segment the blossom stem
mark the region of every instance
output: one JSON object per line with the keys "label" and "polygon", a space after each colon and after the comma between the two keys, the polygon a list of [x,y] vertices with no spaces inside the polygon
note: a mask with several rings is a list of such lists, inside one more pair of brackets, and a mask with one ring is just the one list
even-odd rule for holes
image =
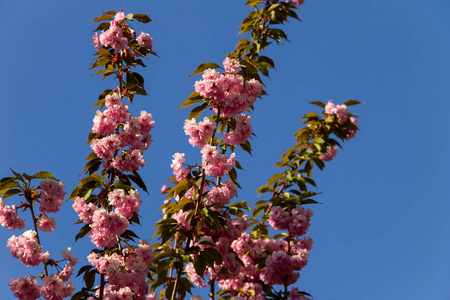
{"label": "blossom stem", "polygon": [[[35,214],[33,208],[32,201],[34,200],[26,198],[26,199],[29,204],[30,209],[32,217],[34,227],[36,234],[37,241],[40,246],[42,246],[41,242],[40,241],[39,235],[37,227]],[[47,264],[44,260],[44,262],[42,262],[44,267],[45,275],[48,276],[48,273]]]}
{"label": "blossom stem", "polygon": [[210,295],[210,300],[214,300],[215,292],[215,279],[212,279],[210,282],[211,287],[210,288],[210,292],[209,297]]}

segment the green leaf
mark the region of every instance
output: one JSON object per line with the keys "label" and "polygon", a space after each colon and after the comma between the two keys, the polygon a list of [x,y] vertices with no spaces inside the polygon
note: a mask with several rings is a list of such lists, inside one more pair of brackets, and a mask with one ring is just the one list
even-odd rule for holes
{"label": "green leaf", "polygon": [[222,68],[218,65],[214,63],[203,63],[202,65],[201,63],[189,77],[191,77],[198,74],[203,73],[205,70],[210,69]]}
{"label": "green leaf", "polygon": [[95,152],[91,152],[86,158],[85,160],[87,161],[92,159],[97,158],[97,156]]}
{"label": "green leaf", "polygon": [[2,196],[2,198],[3,200],[7,198],[15,195],[23,191],[19,189],[10,189],[6,191]]}
{"label": "green leaf", "polygon": [[91,174],[98,170],[101,164],[101,158],[95,158],[93,159],[87,163],[82,172],[89,172],[89,174]]}
{"label": "green leaf", "polygon": [[289,236],[289,234],[285,233],[281,233],[276,235],[272,238],[276,240],[277,239],[283,238]]}
{"label": "green leaf", "polygon": [[301,205],[310,204],[323,204],[312,199],[306,199],[301,201]]}
{"label": "green leaf", "polygon": [[78,234],[76,235],[75,240],[76,241],[81,238],[85,236],[86,234],[90,232],[91,229],[90,224],[85,224],[80,230]]}
{"label": "green leaf", "polygon": [[137,86],[144,87],[144,78],[139,74],[135,72],[131,72],[126,74],[126,80],[128,84],[134,84]]}
{"label": "green leaf", "polygon": [[145,14],[132,14],[133,19],[134,19],[142,23],[148,23],[154,20],[152,20],[152,19]]}
{"label": "green leaf", "polygon": [[251,216],[255,217],[262,213],[263,211],[266,212],[266,209],[267,211],[269,205],[266,202],[262,201],[262,203],[257,206],[253,211],[253,215]]}
{"label": "green leaf", "polygon": [[258,70],[255,65],[250,62],[246,59],[244,59],[240,61],[241,67],[246,69],[251,73],[258,73]]}
{"label": "green leaf", "polygon": [[114,19],[114,18],[108,15],[102,15],[98,17],[91,22],[109,21],[110,21]]}
{"label": "green leaf", "polygon": [[143,190],[148,194],[150,194],[149,193],[145,184],[140,175],[136,171],[132,171],[133,175],[128,175],[128,178],[136,184]]}
{"label": "green leaf", "polygon": [[112,15],[113,16],[117,14],[117,12],[113,10],[109,10],[109,11],[102,13],[108,15]]}
{"label": "green leaf", "polygon": [[347,106],[349,106],[358,105],[362,103],[356,100],[349,100],[343,103],[343,104]]}
{"label": "green leaf", "polygon": [[[10,188],[16,187],[20,187],[20,184],[12,179],[13,178],[9,178],[9,179],[4,181],[0,183],[0,190],[6,190]],[[5,177],[4,179],[6,179]]]}
{"label": "green leaf", "polygon": [[36,173],[31,177],[38,179],[45,179],[49,178],[51,179],[55,179],[53,175],[49,172],[45,171],[41,171]]}
{"label": "green leaf", "polygon": [[190,113],[188,118],[191,119],[193,118],[196,119],[200,116],[204,109],[210,105],[206,102],[201,105],[194,108]]}
{"label": "green leaf", "polygon": [[240,146],[243,150],[247,152],[251,155],[252,155],[252,150],[250,142],[247,140],[244,144],[240,144]]}
{"label": "green leaf", "polygon": [[273,175],[272,176],[267,182],[267,185],[271,185],[273,184],[281,178],[283,177],[283,174],[281,173],[277,173]]}
{"label": "green leaf", "polygon": [[83,278],[86,284],[86,288],[91,289],[93,288],[95,281],[95,276],[97,272],[95,269],[88,272],[87,271],[83,277]]}
{"label": "green leaf", "polygon": [[215,262],[218,266],[219,265],[222,263],[222,256],[216,249],[212,248],[206,248],[199,254],[203,257],[206,264],[207,265],[212,268],[214,268],[214,264]]}
{"label": "green leaf", "polygon": [[203,98],[198,92],[194,91],[186,100],[178,109],[188,107],[194,104],[202,101],[203,99]]}
{"label": "green leaf", "polygon": [[307,114],[302,117],[301,119],[305,119],[303,120],[310,118],[318,118],[318,114],[314,112],[311,112]]}
{"label": "green leaf", "polygon": [[311,104],[316,105],[320,107],[325,108],[326,104],[322,102],[318,101],[312,101],[314,102],[309,102],[309,104]]}
{"label": "green leaf", "polygon": [[202,259],[200,255],[196,255],[193,262],[194,268],[197,274],[203,278],[205,270],[206,270],[206,264],[204,260],[205,259]]}
{"label": "green leaf", "polygon": [[104,22],[106,23],[100,23],[96,29],[93,31],[96,31],[101,30],[101,31],[109,29],[110,25],[111,24]]}
{"label": "green leaf", "polygon": [[247,202],[243,201],[238,201],[240,202],[235,202],[230,205],[230,207],[234,207],[242,209],[250,210],[250,209],[247,204]]}
{"label": "green leaf", "polygon": [[81,267],[77,275],[75,276],[78,277],[81,275],[81,274],[90,270],[94,267],[90,265],[86,265],[82,267]]}

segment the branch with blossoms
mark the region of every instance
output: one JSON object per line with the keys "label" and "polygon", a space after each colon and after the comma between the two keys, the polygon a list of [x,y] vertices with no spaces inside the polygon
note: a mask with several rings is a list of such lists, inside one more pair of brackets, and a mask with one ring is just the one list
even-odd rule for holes
{"label": "branch with blossoms", "polygon": [[77,276],[83,275],[85,286],[72,299],[147,299],[148,287],[146,280],[153,257],[148,241],[144,240],[134,241],[139,238],[130,228],[133,223],[140,224],[139,209],[142,201],[139,193],[133,184],[148,193],[146,186],[137,171],[144,166],[143,152],[148,149],[152,141],[150,132],[154,126],[152,115],[145,111],[141,111],[139,116],[133,116],[123,100],[127,99],[132,104],[135,95],[147,95],[143,77],[133,70],[139,66],[145,67],[142,58],[147,58],[148,54],[157,55],[152,49],[153,39],[148,33],[141,33],[138,37],[130,22],[134,20],[145,23],[152,21],[147,15],[108,11],[93,21],[101,22],[94,33],[93,40],[97,58],[90,69],[99,69],[95,75],[103,74],[103,80],[113,74],[118,81],[116,88],[103,91],[94,106],[104,110],[97,111],[88,140],[93,152],[87,157],[88,161],[83,171],[88,174],[72,192],[70,199],[74,200],[73,207],[79,217],[79,223],[84,225],[76,236],[76,240],[88,235],[95,247],[88,256],[90,264],[82,267]]}
{"label": "branch with blossoms", "polygon": [[[25,217],[18,214],[24,215],[26,211],[30,212],[28,218],[32,223],[32,229],[27,230],[18,236],[14,235],[7,241],[7,245],[10,249],[10,254],[19,260],[25,267],[42,265],[44,271],[39,274],[22,277],[15,280],[11,279],[9,285],[14,296],[22,300],[33,300],[42,297],[46,299],[63,299],[72,296],[75,288],[69,280],[73,273],[73,268],[79,259],[68,253],[72,248],[62,250],[62,260],[51,259],[49,251],[44,253],[41,238],[42,232],[52,232],[56,227],[56,220],[48,214],[58,212],[63,203],[65,186],[54,178],[51,173],[43,171],[33,175],[21,174],[12,171],[15,176],[2,178],[0,182],[0,223],[3,227],[13,230],[25,228]],[[6,205],[5,200],[10,197],[16,195],[24,197],[19,205]],[[49,267],[55,268],[56,273],[49,273]],[[41,181],[36,188],[33,184],[37,180]],[[36,279],[42,280],[40,285]]]}
{"label": "branch with blossoms", "polygon": [[[297,2],[266,1],[262,9],[257,6],[262,1],[250,1],[246,3],[255,9],[243,22],[241,34],[251,30],[252,42],[244,38],[240,40],[235,51],[229,54],[223,63],[223,68],[214,63],[201,64],[191,76],[203,73],[203,79],[195,83],[195,90],[179,108],[183,108],[199,103],[189,114],[189,119],[185,121],[184,129],[191,145],[199,147],[202,157],[202,164],[187,164],[184,153],[175,153],[171,166],[175,176],[169,179],[173,186],[162,190],[168,197],[163,208],[165,218],[157,223],[157,234],[161,239],[155,251],[155,262],[158,266],[152,274],[153,280],[152,290],[164,285],[165,289],[160,295],[168,299],[184,298],[195,285],[199,287],[211,286],[210,299],[214,298],[216,281],[221,289],[217,294],[220,298],[241,297],[248,299],[262,299],[275,295],[268,286],[278,284],[286,285],[286,290],[281,298],[287,295],[287,286],[296,282],[298,278],[297,273],[289,278],[282,277],[275,282],[270,262],[278,259],[270,254],[281,250],[287,256],[310,250],[309,240],[289,246],[286,241],[272,239],[266,234],[264,239],[244,232],[254,221],[244,214],[243,209],[250,209],[245,202],[230,202],[237,194],[238,185],[236,168],[242,168],[236,157],[235,152],[237,145],[251,154],[250,138],[252,134],[250,115],[243,113],[252,111],[255,102],[264,92],[260,74],[268,76],[268,70],[274,67],[273,59],[260,55],[272,41],[279,43],[287,39],[286,33],[272,26],[282,24],[290,17],[298,18],[295,12]],[[215,113],[197,123],[197,118],[208,108]],[[293,288],[291,297],[306,295]],[[297,235],[302,235],[307,231],[298,229]],[[307,263],[298,262],[302,267]],[[224,69],[223,74],[216,69]],[[295,271],[301,270],[299,265]]]}
{"label": "branch with blossoms", "polygon": [[[251,39],[240,39],[236,50],[228,54],[221,66],[214,63],[200,64],[192,75],[202,74],[202,79],[195,82],[195,90],[179,108],[195,105],[183,127],[191,145],[198,148],[202,157],[201,162],[191,164],[183,153],[175,153],[171,165],[174,176],[169,179],[172,185],[161,190],[168,197],[162,207],[163,219],[157,222],[155,235],[160,240],[152,245],[137,236],[129,227],[135,223],[139,225],[141,197],[135,186],[148,193],[147,189],[138,172],[146,164],[143,155],[152,142],[150,132],[155,125],[151,115],[143,110],[139,116],[133,116],[124,101],[133,102],[135,95],[147,95],[143,77],[134,70],[139,66],[145,67],[143,60],[148,54],[157,55],[152,49],[153,38],[145,33],[137,35],[131,24],[133,20],[146,23],[152,21],[147,15],[108,11],[93,21],[100,22],[93,37],[96,59],[92,66],[103,79],[113,75],[118,81],[117,87],[102,92],[94,106],[98,108],[88,140],[92,150],[83,171],[87,174],[69,196],[82,227],[76,237],[76,241],[88,235],[95,247],[88,256],[89,264],[80,268],[78,276],[83,275],[84,287],[73,295],[72,299],[104,300],[109,299],[146,300],[163,299],[184,299],[194,286],[210,288],[210,298],[262,300],[268,299],[305,300],[309,294],[294,287],[307,260],[313,239],[304,236],[309,230],[312,211],[302,206],[317,203],[313,198],[317,193],[308,190],[309,186],[317,186],[311,176],[314,166],[321,169],[336,156],[339,142],[353,138],[358,130],[355,115],[348,113],[348,106],[360,104],[353,99],[341,104],[312,102],[324,109],[323,114],[309,113],[303,117],[306,127],[296,132],[297,144],[285,153],[276,166],[285,169],[271,177],[267,183],[257,190],[262,194],[270,194],[270,199],[258,201],[251,218],[243,212],[251,209],[245,201],[233,202],[240,186],[237,180],[237,169],[243,169],[236,157],[238,147],[251,154],[250,138],[253,133],[250,114],[258,98],[265,94],[260,74],[267,77],[275,62],[261,53],[273,42],[280,43],[287,40],[287,36],[278,26],[298,17],[295,11],[304,1],[250,0],[246,2],[253,10],[240,26],[242,33],[251,32]],[[43,265],[44,274],[11,280],[10,287],[18,299],[62,299],[73,294],[74,288],[68,279],[77,260],[69,253],[70,248],[63,250],[63,257],[69,262],[63,267],[42,250],[38,231],[51,231],[57,225],[47,214],[58,210],[64,198],[63,186],[49,172],[40,172],[32,176],[13,172],[14,176],[0,180],[0,224],[11,229],[24,229],[25,223],[18,215],[18,209],[30,210],[34,228],[17,237],[13,236],[8,242],[12,254],[25,265]],[[2,200],[21,193],[26,201],[17,206],[8,206]],[[36,179],[43,179],[36,189],[29,182]],[[48,275],[48,267],[56,266],[57,274]],[[37,217],[33,208],[38,202],[40,212]],[[197,121],[209,109],[210,114]],[[36,278],[42,278],[42,286],[37,283]],[[215,292],[216,284],[221,291]]]}

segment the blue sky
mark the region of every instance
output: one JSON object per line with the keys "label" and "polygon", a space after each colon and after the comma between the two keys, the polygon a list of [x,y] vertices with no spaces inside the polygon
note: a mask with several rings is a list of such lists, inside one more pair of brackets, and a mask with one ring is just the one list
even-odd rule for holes
{"label": "blue sky", "polygon": [[[449,23],[450,3],[444,0],[340,1],[306,1],[299,13],[302,22],[294,21],[283,28],[291,42],[281,46],[272,45],[266,54],[275,60],[276,69],[265,82],[269,95],[257,101],[252,115],[254,132],[258,135],[252,141],[254,156],[241,152],[237,155],[245,170],[237,177],[244,190],[239,192],[239,200],[255,202],[257,189],[276,171],[272,167],[285,149],[293,145],[293,134],[301,125],[299,117],[316,108],[307,103],[314,100],[341,102],[354,98],[365,103],[350,110],[359,115],[360,132],[327,166],[325,172],[315,172],[314,177],[319,186],[321,205],[315,205],[310,234],[315,241],[308,266],[302,271],[298,286],[320,300],[401,299],[450,299],[450,247],[449,156],[445,154],[450,145],[448,100],[450,95]],[[147,14],[156,21],[149,24],[136,23],[135,30],[150,33],[154,39],[154,48],[161,58],[151,57],[147,69],[138,71],[144,76],[149,97],[136,97],[132,110],[137,114],[144,109],[152,113],[157,124],[153,132],[154,143],[146,154],[147,164],[141,173],[150,191],[142,206],[143,226],[137,230],[142,237],[151,237],[154,222],[160,217],[157,209],[164,199],[158,196],[160,188],[171,174],[170,164],[173,153],[183,152],[194,161],[200,155],[188,143],[181,126],[190,111],[176,109],[193,90],[193,85],[200,77],[188,78],[198,64],[205,62],[221,63],[239,40],[237,27],[248,12],[242,1],[116,1],[24,1],[0,2],[0,25],[4,32],[0,52],[2,67],[0,118],[2,133],[0,177],[9,176],[9,168],[30,174],[46,169],[64,182],[69,193],[77,183],[89,149],[85,144],[95,112],[92,108],[98,96],[104,89],[114,87],[115,81],[93,77],[88,69],[94,58],[91,37],[95,24],[89,23],[102,12],[110,9]],[[86,257],[91,246],[87,240],[72,245],[77,227],[63,222],[75,223],[77,217],[68,203],[56,217],[58,227],[55,233],[46,235],[43,243],[49,251],[71,246],[79,257]],[[4,258],[0,274],[0,293],[9,299],[13,298],[8,286],[9,279],[37,272],[21,267],[20,262],[10,256],[6,247],[0,247],[0,253]],[[0,232],[3,245],[12,233],[3,228]]]}

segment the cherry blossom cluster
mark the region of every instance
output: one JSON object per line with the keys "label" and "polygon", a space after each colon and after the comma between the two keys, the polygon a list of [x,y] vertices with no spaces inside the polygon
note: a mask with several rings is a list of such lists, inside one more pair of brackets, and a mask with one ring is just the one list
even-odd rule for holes
{"label": "cherry blossom cluster", "polygon": [[186,120],[183,128],[186,134],[190,136],[189,141],[191,145],[200,147],[200,148],[204,147],[207,143],[205,139],[211,137],[214,133],[217,126],[217,123],[211,121],[208,117],[204,117],[203,122],[196,123],[195,119]]}
{"label": "cherry blossom cluster", "polygon": [[337,152],[337,146],[327,146],[327,152],[323,153],[319,156],[319,160],[320,159],[324,161],[331,161],[335,156],[336,158]]}
{"label": "cherry blossom cluster", "polygon": [[[286,279],[288,285],[295,283],[299,277],[299,272],[307,263],[309,252],[312,246],[312,240],[309,238],[301,239],[296,242],[292,241],[288,243],[286,240],[276,240],[268,238],[262,239],[256,239],[252,238],[246,233],[242,233],[240,237],[234,241],[231,246],[233,251],[243,263],[237,276],[232,278],[219,281],[219,286],[223,289],[229,289],[232,295],[238,295],[250,299],[259,299],[263,300],[266,298],[262,294],[263,285],[284,285]],[[264,268],[257,265],[262,261],[264,261]],[[255,291],[255,296],[249,293],[250,290]]]}
{"label": "cherry blossom cluster", "polygon": [[121,251],[121,254],[113,253],[109,255],[99,255],[95,253],[91,253],[88,257],[89,262],[95,267],[100,274],[104,274],[106,279],[109,284],[104,288],[104,299],[135,299],[140,300],[155,296],[151,294],[147,296],[148,290],[148,285],[145,280],[148,274],[148,270],[153,260],[153,254],[148,241],[141,240],[137,247],[128,246]]}
{"label": "cherry blossom cluster", "polygon": [[[339,105],[335,105],[332,100],[328,100],[330,101],[325,105],[325,113],[327,117],[331,116],[336,120],[339,125],[344,125],[348,120],[358,129],[357,119],[353,116],[349,116],[349,112],[348,108],[345,104]],[[319,159],[325,161],[329,161],[336,157],[337,153],[337,146],[333,145],[334,146],[326,146],[326,152],[319,155]],[[355,137],[357,130],[352,129],[348,129],[348,132],[345,138],[349,140]]]}
{"label": "cherry blossom cluster", "polygon": [[[130,29],[126,23],[126,17],[124,12],[120,11],[115,15],[114,19],[110,23],[109,29],[106,30],[99,34],[97,32],[92,36],[94,47],[99,51],[102,47],[110,47],[117,51],[122,51],[127,49],[127,44],[131,41],[135,39],[140,46],[151,50],[152,48],[153,38],[149,34],[141,32],[141,33],[136,39],[136,32],[132,29]],[[133,50],[128,51],[131,55],[135,55]]]}
{"label": "cherry blossom cluster", "polygon": [[286,3],[288,3],[294,6],[298,6],[297,5],[299,6],[304,4],[305,0],[289,0],[291,1],[286,1]]}
{"label": "cherry blossom cluster", "polygon": [[[194,86],[196,91],[203,97],[211,100],[214,111],[219,114],[218,121],[226,122],[229,128],[223,139],[225,143],[235,146],[245,143],[251,135],[252,131],[250,123],[251,119],[248,115],[240,115],[245,111],[250,111],[253,105],[262,92],[263,86],[260,81],[253,79],[244,81],[243,77],[237,74],[240,67],[238,60],[227,57],[223,63],[225,74],[220,73],[213,69],[208,69],[203,72],[203,80],[197,81]],[[207,138],[211,137],[218,124],[209,120],[206,116],[202,122],[196,123],[194,119],[185,121],[185,133],[190,136],[189,142],[194,146],[203,147],[207,144]],[[229,117],[230,119],[221,119],[221,117]]]}
{"label": "cherry blossom cluster", "polygon": [[[201,149],[202,157],[202,167],[207,175],[218,177],[222,177],[228,173],[232,169],[235,164],[235,155],[233,152],[228,159],[225,154],[221,154],[215,146],[206,145]],[[236,185],[230,180],[227,181],[218,186],[214,186],[207,194],[207,205],[215,205],[222,206],[228,204],[230,199],[231,199],[236,195],[237,191]],[[178,182],[188,177],[192,168],[191,166],[183,167],[185,161],[186,161],[184,153],[174,153],[171,167]],[[191,199],[195,202],[197,199]]]}
{"label": "cherry blossom cluster", "polygon": [[310,208],[306,210],[302,207],[297,207],[291,210],[283,210],[283,208],[279,206],[273,206],[270,212],[268,221],[271,226],[276,229],[281,230],[288,230],[290,236],[297,237],[304,235],[308,230],[310,226],[310,222],[313,212]]}
{"label": "cherry blossom cluster", "polygon": [[[25,278],[21,277],[16,280],[11,279],[9,285],[15,297],[21,300],[33,300],[38,299],[41,295],[44,299],[51,300],[61,300],[73,295],[75,287],[69,279],[73,274],[73,266],[77,265],[78,259],[73,254],[69,254],[70,248],[62,250],[62,255],[67,262],[61,270],[56,274],[51,274],[43,277],[41,286],[34,277],[27,275]],[[27,265],[37,265],[42,262],[47,261],[49,253],[42,254],[42,247],[36,243],[36,232],[29,230],[17,239],[14,235],[8,242],[8,246],[12,245],[11,251],[19,251],[22,256],[27,256],[31,261],[21,262]],[[58,265],[53,261],[48,260],[49,265]]]}
{"label": "cherry blossom cluster", "polygon": [[139,117],[131,116],[128,110],[128,106],[122,103],[122,99],[119,93],[115,92],[105,97],[105,104],[107,109],[102,112],[97,110],[92,129],[94,133],[100,135],[100,138],[94,139],[91,144],[91,147],[97,156],[103,159],[103,165],[105,169],[113,168],[120,171],[136,171],[146,163],[143,157],[143,151],[147,150],[152,142],[150,131],[154,126],[154,122],[151,114],[142,110]]}
{"label": "cherry blossom cluster", "polygon": [[[39,275],[42,279],[42,284],[40,285],[35,278],[29,275],[16,279],[18,280],[11,279],[9,285],[15,297],[24,300],[32,300],[40,298],[60,300],[72,296],[75,287],[69,280],[73,273],[73,265],[74,267],[79,259],[70,254],[70,248],[63,250],[62,255],[67,264],[62,267],[55,260],[50,258],[50,254],[48,251],[44,253],[43,248],[39,241],[38,231],[28,230],[18,236],[14,235],[8,239],[7,244],[13,257],[19,259],[24,266],[36,266],[43,264],[45,268],[45,275]],[[64,190],[65,188],[64,184],[51,178],[48,178],[41,181],[39,187],[41,191],[39,194],[35,188],[25,191],[27,203],[23,203],[19,206],[25,210],[30,209],[34,217],[33,204],[39,204],[39,215],[32,220],[39,231],[50,232],[54,230],[56,226],[55,219],[47,217],[47,213],[58,212],[63,202],[65,194]],[[7,206],[0,197],[0,223],[5,227],[12,230],[25,228],[25,220],[18,217],[17,209],[15,205]],[[47,266],[55,266],[59,272],[56,274],[47,275]]]}
{"label": "cherry blossom cluster", "polygon": [[38,243],[37,239],[37,235],[36,231],[30,230],[26,230],[22,235],[18,236],[14,235],[8,239],[7,243],[7,247],[9,247],[11,255],[16,258],[19,259],[24,266],[36,266],[42,263],[47,261],[50,255],[49,252],[43,253],[42,246]]}
{"label": "cherry blossom cluster", "polygon": [[58,212],[63,202],[65,194],[64,190],[65,188],[64,183],[60,182],[53,179],[47,178],[40,183],[40,187],[42,192],[39,210],[44,213],[49,212]]}
{"label": "cherry blossom cluster", "polygon": [[[211,246],[202,243],[200,242],[208,241],[214,243],[217,249],[222,256],[223,262],[221,266],[217,265],[213,268],[207,268],[204,274],[209,274],[211,278],[219,282],[233,278],[237,276],[241,270],[241,266],[236,255],[231,248],[232,243],[247,229],[249,217],[245,215],[241,218],[231,219],[227,220],[227,228],[218,228],[216,231],[203,224],[201,229],[206,235],[201,237],[198,246],[203,249]],[[202,287],[206,286],[206,283],[195,271],[191,262],[187,266],[186,270],[191,281],[196,285]]]}
{"label": "cherry blossom cluster", "polygon": [[17,212],[17,207],[14,205],[11,206],[5,205],[1,197],[0,199],[0,223],[2,226],[11,230],[19,229],[21,230],[26,227],[25,226],[25,220],[24,220],[20,218],[18,213]]}
{"label": "cherry blossom cluster", "polygon": [[91,203],[87,203],[83,198],[77,197],[74,202],[73,208],[77,213],[80,219],[84,222],[90,224],[91,230],[89,233],[92,243],[99,247],[112,247],[118,244],[117,236],[125,232],[129,228],[130,224],[129,219],[132,219],[134,213],[138,213],[141,202],[140,195],[135,189],[130,190],[128,194],[122,189],[117,189],[108,193],[108,200],[110,211],[108,211],[104,208],[100,208]]}
{"label": "cherry blossom cluster", "polygon": [[333,100],[329,100],[325,107],[325,113],[329,115],[335,115],[337,118],[338,124],[342,125],[346,122],[348,113],[348,108],[345,104],[340,105],[336,105],[331,101]]}
{"label": "cherry blossom cluster", "polygon": [[243,77],[236,74],[240,66],[238,61],[227,57],[223,63],[226,74],[223,74],[213,69],[205,70],[202,77],[204,79],[196,82],[194,86],[196,91],[203,97],[211,100],[215,111],[218,112],[218,108],[221,107],[221,116],[228,116],[233,117],[245,111],[249,111],[254,103],[262,92],[263,86],[261,82],[255,79],[244,81]]}
{"label": "cherry blossom cluster", "polygon": [[[309,253],[312,247],[312,239],[308,237],[301,239],[288,241],[265,238],[255,239],[245,232],[248,226],[248,218],[245,214],[242,218],[227,220],[227,230],[219,228],[217,232],[203,225],[201,230],[206,233],[199,241],[198,246],[203,249],[210,246],[201,242],[207,241],[215,244],[217,249],[224,259],[221,266],[216,265],[212,268],[207,268],[204,275],[208,275],[218,283],[220,288],[228,291],[232,296],[255,300],[265,300],[262,291],[264,285],[284,285],[286,279],[288,285],[295,283],[299,277],[299,271],[307,264]],[[191,262],[185,267],[190,280],[197,286],[204,287],[208,284],[201,276],[197,274]],[[290,300],[309,299],[298,294],[298,290],[294,289],[289,296]],[[258,266],[264,260],[264,266]]]}
{"label": "cherry blossom cluster", "polygon": [[235,153],[232,153],[228,159],[225,154],[221,154],[219,150],[218,150],[216,146],[207,145],[202,148],[201,152],[202,156],[202,167],[204,168],[206,175],[210,175],[216,177],[222,177],[226,174],[232,169],[235,164]]}
{"label": "cherry blossom cluster", "polygon": [[61,300],[68,297],[71,297],[74,291],[75,287],[70,281],[66,282],[59,276],[51,273],[51,275],[44,277],[42,286],[40,286],[36,280],[32,277],[28,275],[24,278],[20,278],[16,280],[11,279],[9,285],[15,296],[21,300],[34,300],[40,298],[41,295],[44,299],[53,300]]}

